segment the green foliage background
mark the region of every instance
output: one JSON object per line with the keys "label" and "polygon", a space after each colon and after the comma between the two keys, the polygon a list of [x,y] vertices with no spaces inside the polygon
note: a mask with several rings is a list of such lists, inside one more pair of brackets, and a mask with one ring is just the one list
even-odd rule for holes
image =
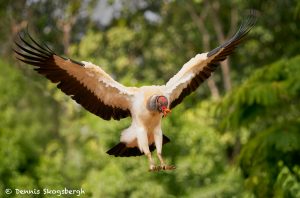
{"label": "green foliage background", "polygon": [[[149,0],[131,1],[107,1],[107,8],[113,8],[113,19],[107,24],[103,25],[93,18],[97,5],[106,1],[87,0],[83,1],[39,1],[22,0],[0,2],[0,197],[51,197],[47,195],[19,195],[14,192],[10,195],[5,194],[5,189],[84,189],[83,197],[214,197],[300,197],[300,36],[300,2],[296,0],[279,1],[209,1],[201,0],[179,1],[153,1]],[[16,33],[29,25],[29,30],[38,38],[45,41],[59,53],[69,56],[76,60],[85,60],[97,64],[119,81],[128,86],[139,86],[151,84],[163,84],[178,71],[183,64],[195,55],[204,51],[202,35],[197,28],[197,21],[192,20],[191,10],[199,16],[206,11],[203,21],[206,30],[210,36],[209,44],[214,48],[219,45],[213,19],[214,14],[218,19],[226,36],[230,29],[231,10],[237,11],[239,22],[248,8],[259,9],[259,21],[246,40],[230,58],[230,78],[234,87],[230,90],[224,89],[222,72],[218,69],[213,77],[220,92],[220,98],[216,100],[210,96],[210,87],[205,83],[193,94],[185,99],[182,104],[172,111],[171,116],[163,119],[163,131],[172,141],[163,148],[167,162],[177,166],[176,171],[152,173],[147,172],[148,163],[146,157],[116,158],[107,155],[105,151],[119,141],[120,132],[130,124],[130,118],[119,121],[105,121],[87,112],[57,89],[56,86],[34,72],[30,66],[22,64],[15,59],[12,50]],[[72,29],[69,33],[66,28],[69,24]]]}

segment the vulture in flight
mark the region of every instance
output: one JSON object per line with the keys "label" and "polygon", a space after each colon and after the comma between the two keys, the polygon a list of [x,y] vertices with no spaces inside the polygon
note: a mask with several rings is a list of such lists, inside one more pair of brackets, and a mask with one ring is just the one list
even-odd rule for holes
{"label": "vulture in flight", "polygon": [[[167,165],[162,156],[162,145],[171,141],[163,133],[161,129],[161,120],[187,96],[197,89],[199,85],[205,81],[217,67],[219,63],[227,58],[244,38],[256,22],[256,15],[255,11],[251,10],[240,26],[236,33],[227,41],[218,47],[209,52],[198,54],[182,66],[178,73],[171,78],[165,85],[156,85],[137,87],[127,87],[114,80],[114,79],[98,66],[86,61],[79,62],[68,58],[65,58],[57,54],[45,44],[40,43],[36,41],[26,32],[23,34],[19,34],[19,38],[15,42],[16,48],[14,49],[17,59],[27,64],[32,65],[36,71],[50,80],[51,82],[56,83],[58,88],[87,110],[105,120],[113,119],[118,120],[128,117],[133,118],[130,127],[122,131],[119,143],[106,152],[117,157],[124,157],[146,155],[149,161],[149,170],[151,171],[175,169],[175,166]],[[157,155],[161,165],[155,165],[151,152],[156,149]]]}

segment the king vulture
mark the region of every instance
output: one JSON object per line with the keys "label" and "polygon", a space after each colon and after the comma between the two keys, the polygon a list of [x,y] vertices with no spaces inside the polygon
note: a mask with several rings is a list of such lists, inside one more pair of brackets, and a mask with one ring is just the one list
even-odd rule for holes
{"label": "king vulture", "polygon": [[[187,96],[197,89],[200,84],[206,80],[217,67],[220,62],[227,58],[247,34],[254,25],[256,21],[256,16],[255,11],[250,11],[249,15],[243,22],[237,32],[227,41],[218,47],[209,52],[198,54],[182,66],[178,73],[171,78],[165,85],[156,85],[137,87],[127,87],[114,80],[114,79],[98,66],[92,63],[84,61],[80,62],[58,55],[46,45],[35,41],[28,33],[19,34],[19,39],[15,40],[16,49],[14,49],[17,59],[29,65],[33,65],[35,70],[40,74],[48,78],[51,82],[56,83],[58,88],[87,110],[105,120],[113,119],[118,120],[128,117],[133,118],[130,127],[122,131],[119,143],[106,152],[117,157],[124,157],[146,155],[149,161],[149,170],[151,171],[175,169],[175,166],[167,165],[162,156],[162,145],[169,142],[169,138],[164,135],[161,129],[161,120]],[[156,149],[160,165],[156,166],[152,157],[151,152]]]}

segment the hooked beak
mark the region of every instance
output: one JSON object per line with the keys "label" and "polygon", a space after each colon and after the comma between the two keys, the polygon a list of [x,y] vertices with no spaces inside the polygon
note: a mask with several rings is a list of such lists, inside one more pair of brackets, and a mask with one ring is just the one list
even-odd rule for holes
{"label": "hooked beak", "polygon": [[167,114],[171,113],[171,110],[164,106],[162,108],[163,117],[166,117],[167,115]]}

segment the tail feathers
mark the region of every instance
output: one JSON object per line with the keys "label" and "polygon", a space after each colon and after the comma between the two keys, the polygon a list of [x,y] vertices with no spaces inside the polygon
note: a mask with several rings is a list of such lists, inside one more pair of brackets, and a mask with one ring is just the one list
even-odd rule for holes
{"label": "tail feathers", "polygon": [[170,140],[167,136],[163,135],[163,145],[169,142],[170,142]]}
{"label": "tail feathers", "polygon": [[112,155],[114,155],[116,157],[121,157],[138,156],[143,155],[140,150],[136,147],[126,147],[126,144],[121,142],[119,143],[109,150],[108,149],[107,154]]}
{"label": "tail feathers", "polygon": [[[112,155],[114,155],[116,157],[123,157],[140,156],[145,154],[141,152],[138,147],[126,147],[126,144],[121,142],[120,142],[109,150],[108,149],[107,154]],[[170,142],[170,140],[167,136],[163,135],[163,144]],[[151,152],[155,150],[155,145],[154,143],[150,145],[149,148]]]}

